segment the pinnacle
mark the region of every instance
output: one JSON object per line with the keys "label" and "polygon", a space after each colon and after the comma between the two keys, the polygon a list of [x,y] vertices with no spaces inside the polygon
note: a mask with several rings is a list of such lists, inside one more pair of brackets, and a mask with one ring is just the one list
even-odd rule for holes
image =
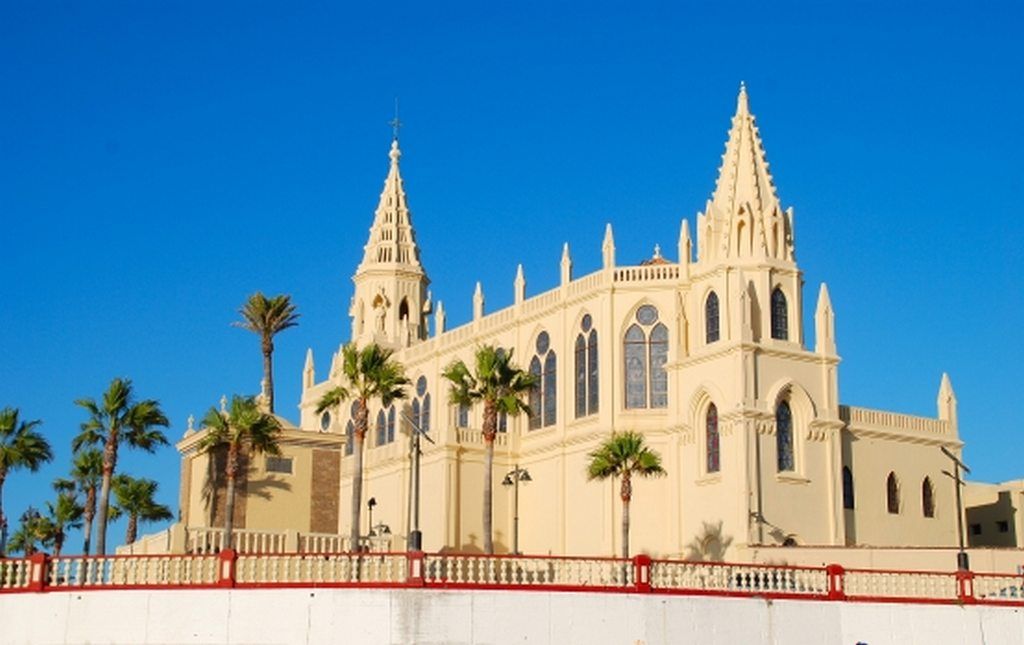
{"label": "pinnacle", "polygon": [[718,211],[727,217],[733,215],[742,207],[748,204],[757,211],[768,211],[778,207],[778,201],[761,139],[754,117],[749,108],[749,97],[745,84],[741,83],[737,100],[736,112],[732,121],[718,178],[712,200]]}

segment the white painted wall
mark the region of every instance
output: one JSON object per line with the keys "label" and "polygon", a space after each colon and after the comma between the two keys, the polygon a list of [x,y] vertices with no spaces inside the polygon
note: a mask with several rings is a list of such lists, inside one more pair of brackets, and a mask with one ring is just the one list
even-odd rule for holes
{"label": "white painted wall", "polygon": [[818,602],[645,595],[529,592],[458,592],[395,590],[294,589],[270,590],[123,591],[0,595],[0,642],[9,643],[356,643],[606,643],[641,645],[679,643],[852,645],[861,642],[873,645],[1024,643],[1024,612],[1014,608]]}

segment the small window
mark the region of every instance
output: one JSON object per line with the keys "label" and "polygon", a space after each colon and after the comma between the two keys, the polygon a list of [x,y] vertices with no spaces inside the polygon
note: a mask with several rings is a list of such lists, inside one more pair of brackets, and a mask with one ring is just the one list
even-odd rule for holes
{"label": "small window", "polygon": [[291,457],[271,456],[266,456],[265,469],[267,473],[293,474],[293,460]]}
{"label": "small window", "polygon": [[771,334],[773,339],[784,340],[788,340],[788,316],[787,299],[781,288],[777,288],[772,292],[771,299]]}
{"label": "small window", "polygon": [[969,528],[971,535],[982,535],[982,525],[979,523],[971,523]]}
{"label": "small window", "polygon": [[719,300],[717,294],[712,291],[708,296],[705,305],[706,341],[709,344],[718,341],[720,337],[719,326]]}
{"label": "small window", "polygon": [[922,483],[922,509],[924,517],[929,518],[933,518],[935,515],[934,490],[930,478],[926,477],[925,478]]}
{"label": "small window", "polygon": [[457,426],[460,428],[469,428],[469,420],[470,406],[467,404],[460,404],[458,408],[457,419]]}
{"label": "small window", "polygon": [[793,444],[793,426],[791,409],[787,401],[783,401],[779,405],[776,412],[777,470],[781,472],[789,472],[795,470],[795,464]]}
{"label": "small window", "polygon": [[345,432],[346,437],[345,442],[345,455],[350,457],[354,452],[354,424],[351,420],[347,422]]}
{"label": "small window", "polygon": [[896,475],[892,472],[890,472],[887,478],[886,488],[887,490],[887,511],[891,514],[898,514],[900,511],[899,486]]}
{"label": "small window", "polygon": [[1009,533],[1009,522],[1004,520],[1002,521],[997,521],[997,526],[998,532],[1003,533]]}
{"label": "small window", "polygon": [[320,418],[320,423],[321,431],[326,432],[330,427],[332,419],[330,411],[325,411]]}
{"label": "small window", "polygon": [[720,440],[717,409],[715,405],[711,404],[708,408],[706,415],[706,467],[708,473],[715,473],[720,471]]}
{"label": "small window", "polygon": [[852,472],[849,467],[844,466],[842,472],[842,482],[843,504],[843,508],[851,510],[855,508],[854,483]]}

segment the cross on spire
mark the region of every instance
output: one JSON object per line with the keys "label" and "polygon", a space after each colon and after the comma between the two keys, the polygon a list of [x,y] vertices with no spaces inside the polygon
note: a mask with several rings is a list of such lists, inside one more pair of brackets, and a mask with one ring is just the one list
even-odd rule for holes
{"label": "cross on spire", "polygon": [[396,142],[399,138],[399,134],[402,123],[399,119],[399,101],[397,97],[395,99],[395,115],[393,119],[387,123],[392,126],[393,132],[393,137]]}

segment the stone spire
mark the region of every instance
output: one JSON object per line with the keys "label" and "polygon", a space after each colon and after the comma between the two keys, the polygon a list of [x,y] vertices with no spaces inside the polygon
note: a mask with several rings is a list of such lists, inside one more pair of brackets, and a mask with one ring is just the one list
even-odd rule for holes
{"label": "stone spire", "polygon": [[525,298],[525,294],[526,282],[522,264],[520,263],[517,267],[516,275],[514,281],[514,303],[519,304],[523,302]]}
{"label": "stone spire", "polygon": [[820,289],[815,314],[815,350],[818,354],[827,355],[835,355],[836,351],[834,320],[834,312],[826,284],[822,282]]}
{"label": "stone spire", "polygon": [[427,292],[429,282],[421,262],[399,165],[401,153],[397,136],[391,143],[389,169],[364,249],[364,256],[353,279],[356,289],[349,314],[352,318],[352,337],[359,345],[374,342],[393,347],[403,346],[427,338],[427,317],[432,307]]}
{"label": "stone spire", "polygon": [[735,114],[732,121],[715,189],[704,214],[698,217],[698,233],[702,245],[708,246],[701,250],[701,259],[756,257],[792,260],[792,212],[782,210],[773,181],[754,115],[750,112],[749,99],[745,85],[741,83]]}
{"label": "stone spire", "polygon": [[943,373],[937,398],[938,415],[939,419],[949,422],[956,433],[957,429],[957,400],[948,373]]}
{"label": "stone spire", "polygon": [[602,245],[602,258],[603,268],[607,269],[615,267],[615,246],[613,233],[611,223],[607,223],[604,237]]}
{"label": "stone spire", "polygon": [[364,249],[364,256],[360,269],[376,264],[394,264],[403,265],[403,269],[423,273],[409,209],[399,166],[399,160],[401,156],[398,139],[392,141],[390,152],[390,166],[375,214],[368,241]]}
{"label": "stone spire", "polygon": [[563,244],[563,250],[560,265],[560,282],[563,286],[572,281],[572,266],[573,266],[568,242]]}
{"label": "stone spire", "polygon": [[473,319],[478,320],[484,316],[484,309],[485,301],[481,282],[477,281],[476,284],[473,296]]}
{"label": "stone spire", "polygon": [[315,370],[313,354],[313,350],[308,347],[304,365],[302,382],[304,391],[312,387],[315,381]]}

